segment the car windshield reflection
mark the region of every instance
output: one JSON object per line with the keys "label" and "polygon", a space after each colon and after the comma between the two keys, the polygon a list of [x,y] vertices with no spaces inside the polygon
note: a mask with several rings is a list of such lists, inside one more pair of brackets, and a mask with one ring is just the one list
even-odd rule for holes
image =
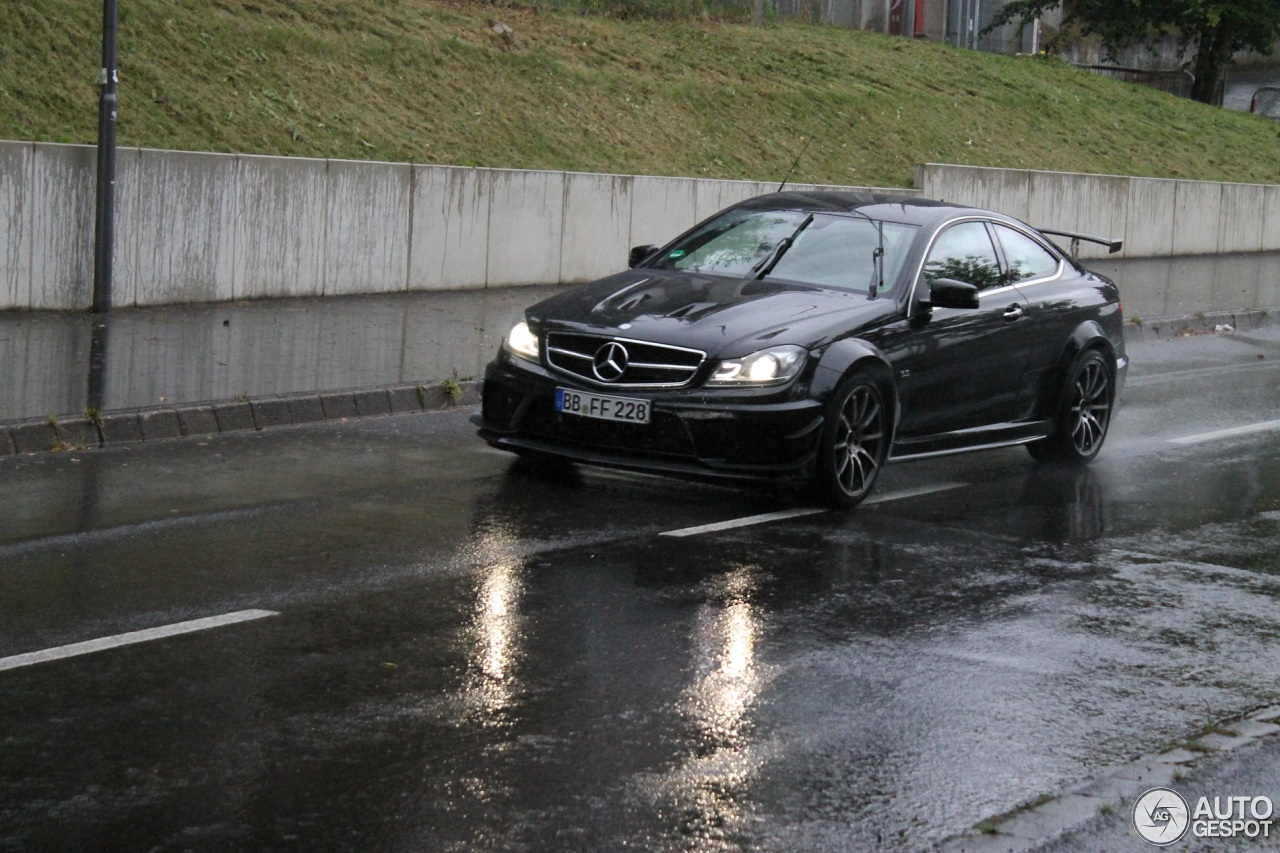
{"label": "car windshield reflection", "polygon": [[[753,278],[760,269],[770,278],[864,294],[869,293],[876,279],[875,254],[883,234],[885,282],[895,282],[918,226],[875,221],[862,216],[820,213],[812,215],[797,210],[734,210],[707,223],[673,246],[652,264],[654,268]],[[791,239],[795,242],[769,267],[766,262],[783,241]]]}

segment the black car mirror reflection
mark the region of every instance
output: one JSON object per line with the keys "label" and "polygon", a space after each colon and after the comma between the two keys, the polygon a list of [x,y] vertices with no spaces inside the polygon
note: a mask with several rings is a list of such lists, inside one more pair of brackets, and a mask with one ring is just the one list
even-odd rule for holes
{"label": "black car mirror reflection", "polygon": [[933,281],[930,286],[930,302],[934,307],[962,309],[975,309],[979,307],[978,289],[975,285],[947,278],[940,278]]}

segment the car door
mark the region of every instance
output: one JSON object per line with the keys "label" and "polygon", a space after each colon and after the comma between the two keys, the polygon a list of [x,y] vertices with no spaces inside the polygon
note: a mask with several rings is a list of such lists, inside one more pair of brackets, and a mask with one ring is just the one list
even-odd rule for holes
{"label": "car door", "polygon": [[1029,361],[1022,383],[1018,407],[1018,417],[1032,418],[1044,377],[1057,367],[1065,348],[1067,340],[1079,319],[1080,312],[1072,309],[1079,285],[1080,274],[1055,251],[1031,234],[1002,223],[993,223],[993,232],[1004,257],[1008,280],[1015,284],[1028,303]]}
{"label": "car door", "polygon": [[[910,337],[895,364],[904,398],[898,435],[906,439],[1010,421],[1016,414],[1021,381],[1028,363],[1030,343],[1026,298],[1007,281],[986,220],[972,219],[949,224],[938,233],[925,257],[915,290]],[[978,308],[944,308],[928,304],[930,284],[941,277],[963,281],[978,287]]]}

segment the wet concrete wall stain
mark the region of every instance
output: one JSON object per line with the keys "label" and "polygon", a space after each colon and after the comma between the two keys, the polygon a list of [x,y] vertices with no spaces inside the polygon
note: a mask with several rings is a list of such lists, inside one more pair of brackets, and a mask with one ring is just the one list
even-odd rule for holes
{"label": "wet concrete wall stain", "polygon": [[[122,307],[249,298],[397,292],[404,289],[447,289],[586,280],[617,271],[619,252],[600,250],[632,230],[639,217],[654,233],[647,242],[664,242],[727,204],[774,189],[754,182],[454,167],[122,148],[118,154],[116,292],[113,304]],[[93,147],[0,141],[0,181],[8,200],[0,226],[0,309],[84,309],[91,303],[95,159]],[[633,206],[631,195],[650,185],[660,192],[673,183],[689,188],[677,204]],[[578,205],[565,206],[571,191]]]}

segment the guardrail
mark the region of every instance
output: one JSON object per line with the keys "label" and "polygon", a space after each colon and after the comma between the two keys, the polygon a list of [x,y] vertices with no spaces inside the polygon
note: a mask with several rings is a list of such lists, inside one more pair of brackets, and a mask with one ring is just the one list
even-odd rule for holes
{"label": "guardrail", "polygon": [[1263,86],[1256,90],[1251,100],[1250,112],[1272,118],[1280,119],[1280,87],[1274,86]]}
{"label": "guardrail", "polygon": [[1109,77],[1124,82],[1151,87],[1182,98],[1191,98],[1196,77],[1189,71],[1164,71],[1100,64],[1075,66],[1097,75]]}

